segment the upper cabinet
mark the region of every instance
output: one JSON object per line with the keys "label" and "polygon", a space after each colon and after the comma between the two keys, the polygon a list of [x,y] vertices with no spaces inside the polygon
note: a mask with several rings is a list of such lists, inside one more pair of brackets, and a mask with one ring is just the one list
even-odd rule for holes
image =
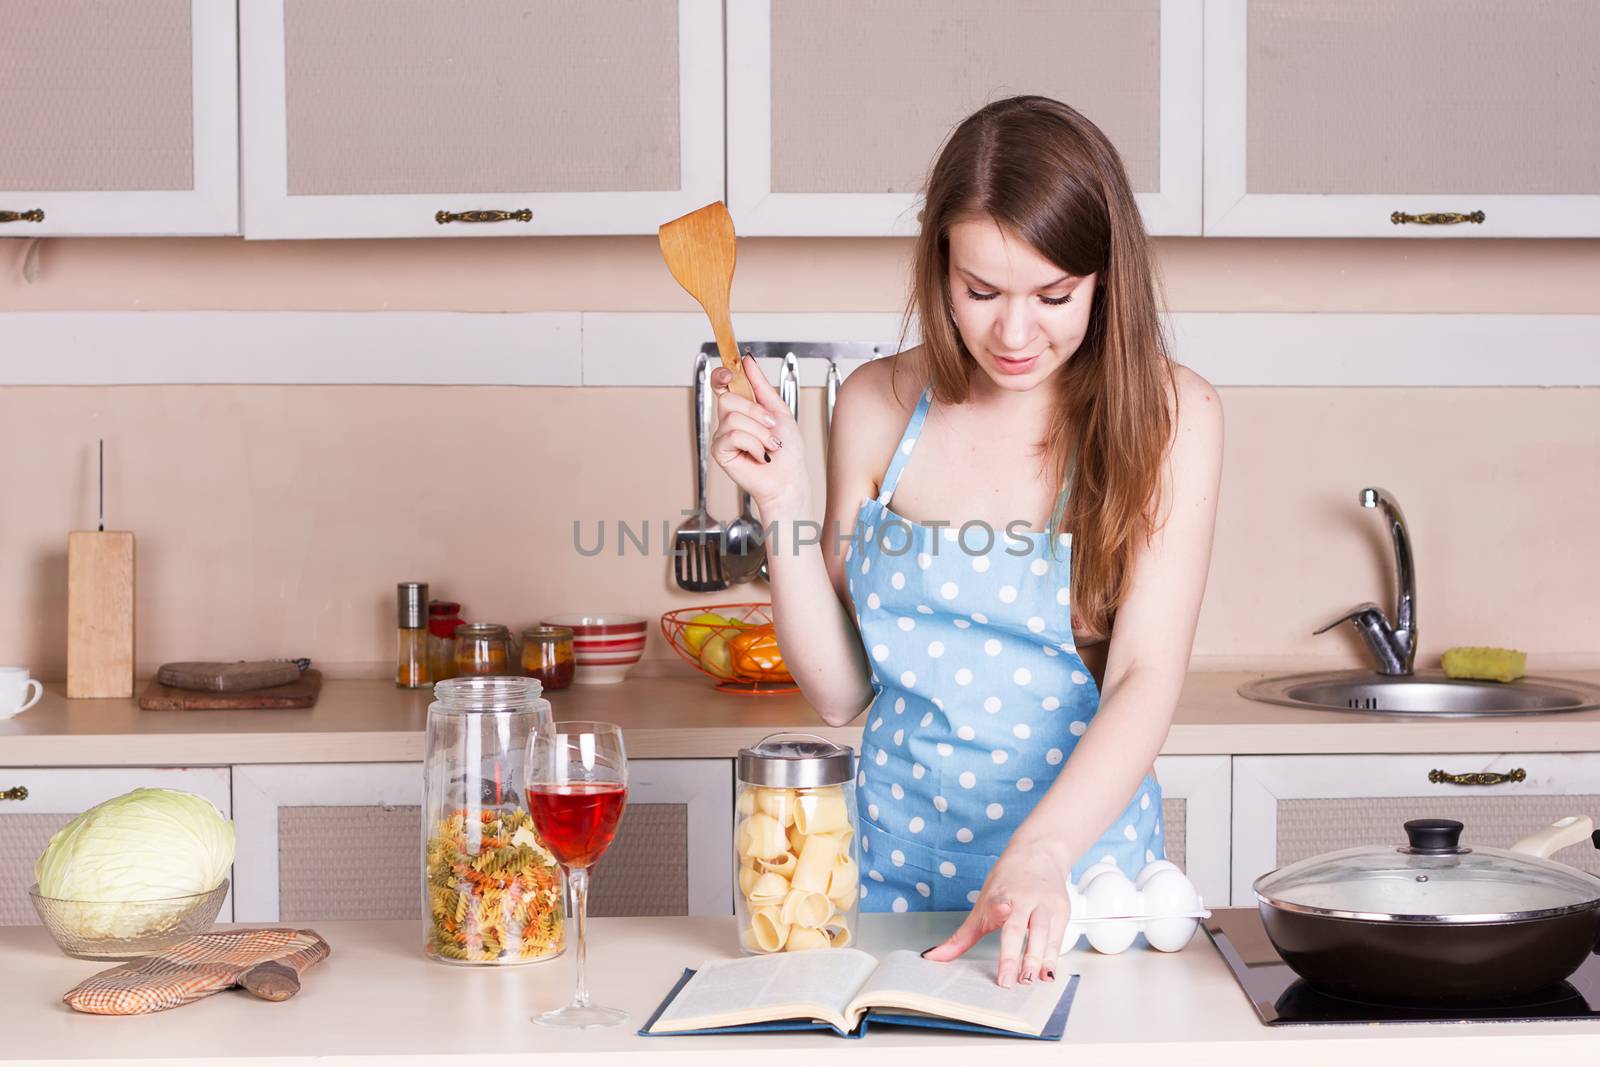
{"label": "upper cabinet", "polygon": [[1041,94],[1068,102],[1102,128],[1120,152],[1150,233],[1198,235],[1201,231],[1202,0],[1053,0],[1049,3],[974,0],[729,0],[727,11],[728,127],[728,202],[740,234],[909,235],[918,232],[917,194],[941,144],[956,122],[986,103],[1012,95]]}
{"label": "upper cabinet", "polygon": [[240,0],[245,236],[265,238],[384,237],[652,233],[660,223],[724,195],[721,0],[611,0],[575,4],[561,0],[477,0],[470,4],[417,0]]}
{"label": "upper cabinet", "polygon": [[238,232],[236,30],[234,0],[157,0],[112,4],[97,0],[0,0],[0,236],[229,234]]}
{"label": "upper cabinet", "polygon": [[1600,237],[1600,92],[1593,43],[1600,38],[1600,4],[1575,0],[1526,5],[1493,0],[1396,0],[1357,4],[1342,0],[1205,0],[1205,233],[1223,236],[1325,236]]}

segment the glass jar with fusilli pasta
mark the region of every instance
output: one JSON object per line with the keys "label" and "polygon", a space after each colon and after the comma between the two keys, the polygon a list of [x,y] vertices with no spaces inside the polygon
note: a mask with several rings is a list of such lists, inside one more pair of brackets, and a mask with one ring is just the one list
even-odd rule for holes
{"label": "glass jar with fusilli pasta", "polygon": [[561,869],[538,836],[520,794],[529,734],[551,715],[536,678],[481,676],[449,679],[436,684],[427,719],[423,816],[423,870],[424,950],[430,958],[451,963],[501,965],[527,963],[559,956],[565,947],[564,883]]}

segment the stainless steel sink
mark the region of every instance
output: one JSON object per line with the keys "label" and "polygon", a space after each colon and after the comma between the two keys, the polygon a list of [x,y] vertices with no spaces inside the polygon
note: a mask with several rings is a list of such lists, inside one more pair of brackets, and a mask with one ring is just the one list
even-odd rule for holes
{"label": "stainless steel sink", "polygon": [[1285,706],[1323,710],[1456,717],[1541,714],[1600,710],[1600,686],[1558,678],[1526,677],[1510,683],[1448,679],[1440,670],[1421,670],[1412,675],[1390,676],[1366,670],[1352,670],[1302,674],[1260,679],[1241,686],[1238,694],[1250,699]]}

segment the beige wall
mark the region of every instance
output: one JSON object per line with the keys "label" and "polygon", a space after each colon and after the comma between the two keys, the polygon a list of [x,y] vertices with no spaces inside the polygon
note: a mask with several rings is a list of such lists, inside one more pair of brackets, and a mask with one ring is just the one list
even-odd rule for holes
{"label": "beige wall", "polygon": [[[93,440],[114,439],[111,522],[139,535],[139,659],[143,669],[173,658],[311,655],[340,673],[366,673],[390,655],[393,582],[416,577],[465,602],[472,616],[522,624],[554,611],[611,609],[648,614],[707,600],[676,591],[661,555],[582,558],[571,547],[575,518],[591,537],[599,520],[675,521],[691,494],[685,389],[222,387],[0,388],[0,661],[29,663],[48,678],[64,670],[65,531],[93,526]],[[1523,646],[1547,670],[1600,665],[1600,569],[1592,549],[1600,521],[1600,389],[1224,389],[1230,439],[1218,538],[1195,656],[1198,667],[1358,662],[1346,636],[1309,637],[1310,629],[1360,599],[1389,600],[1389,555],[1376,517],[1356,506],[1356,490],[1374,482],[1397,493],[1416,532],[1424,660],[1453,643]],[[21,242],[0,242],[0,310],[104,308],[692,310],[666,274],[649,238],[252,243],[230,240],[48,241],[36,284],[20,280]],[[1600,313],[1600,241],[1267,241],[1170,239],[1157,242],[1173,309]],[[906,242],[885,240],[753,240],[742,242],[734,306],[744,310],[896,310],[901,302]],[[821,478],[819,390],[802,397],[814,476]],[[717,474],[712,510],[732,513],[732,487]]]}

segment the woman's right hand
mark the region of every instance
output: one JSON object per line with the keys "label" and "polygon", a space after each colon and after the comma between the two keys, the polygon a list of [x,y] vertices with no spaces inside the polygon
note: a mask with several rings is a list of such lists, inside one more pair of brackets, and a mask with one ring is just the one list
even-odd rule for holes
{"label": "woman's right hand", "polygon": [[710,381],[715,398],[718,419],[709,454],[739,487],[750,494],[764,518],[787,504],[799,507],[809,491],[809,476],[805,466],[800,431],[792,413],[751,356],[744,356],[742,366],[755,398],[754,403],[730,391],[731,371],[719,365],[712,373]]}

